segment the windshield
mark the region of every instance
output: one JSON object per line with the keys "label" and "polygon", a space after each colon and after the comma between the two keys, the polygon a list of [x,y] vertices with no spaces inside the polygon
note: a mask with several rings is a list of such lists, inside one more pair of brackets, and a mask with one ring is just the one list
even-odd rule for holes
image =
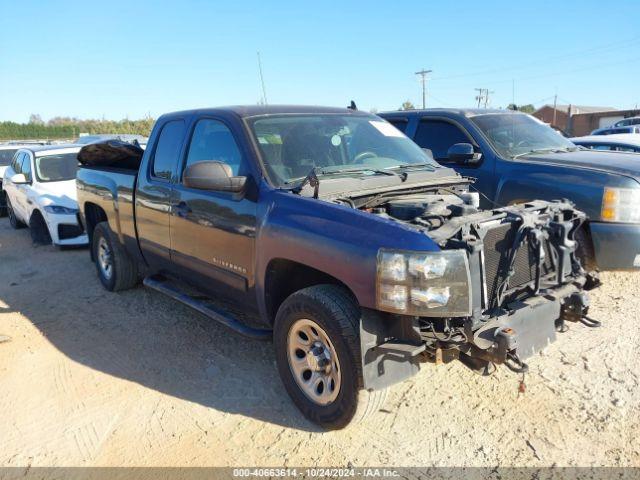
{"label": "windshield", "polygon": [[258,144],[270,179],[277,185],[283,185],[305,177],[314,167],[319,170],[318,175],[345,170],[344,175],[353,175],[359,172],[364,173],[368,170],[373,172],[408,165],[428,164],[430,168],[437,168],[438,164],[402,133],[390,124],[376,117],[338,114],[311,114],[256,117],[250,120],[250,126]]}
{"label": "windshield", "polygon": [[9,149],[3,150],[5,149],[1,150],[0,151],[0,166],[6,166],[10,165],[11,162],[14,155],[17,150],[18,149]]}
{"label": "windshield", "polygon": [[505,158],[512,158],[529,153],[546,150],[550,151],[575,149],[575,145],[548,126],[528,115],[520,114],[484,114],[470,118],[483,132],[497,152]]}
{"label": "windshield", "polygon": [[36,157],[35,163],[36,169],[36,174],[39,182],[53,182],[60,181],[75,180],[78,167],[77,153],[68,153],[64,154],[59,154]]}

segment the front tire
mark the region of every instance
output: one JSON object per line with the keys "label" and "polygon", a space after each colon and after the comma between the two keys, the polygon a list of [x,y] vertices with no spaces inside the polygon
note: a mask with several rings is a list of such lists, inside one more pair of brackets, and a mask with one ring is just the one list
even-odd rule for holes
{"label": "front tire", "polygon": [[37,245],[48,245],[52,243],[52,239],[47,225],[45,219],[39,211],[35,211],[31,216],[29,223],[29,227],[32,240],[33,243]]}
{"label": "front tire", "polygon": [[16,215],[10,200],[8,196],[6,196],[7,212],[9,219],[10,224],[12,228],[16,229],[20,229],[25,228],[26,225],[18,219]]}
{"label": "front tire", "polygon": [[284,301],[277,313],[274,331],[274,340],[278,370],[287,391],[296,405],[307,419],[328,429],[340,429],[352,422],[360,421],[381,408],[386,397],[387,390],[367,391],[363,389],[359,334],[360,308],[350,294],[343,288],[333,285],[319,285],[306,288],[294,293]]}
{"label": "front tire", "polygon": [[125,290],[134,287],[138,282],[137,266],[134,262],[111,230],[107,222],[102,222],[95,226],[93,234],[92,251],[99,279],[105,288],[110,291],[116,291]]}

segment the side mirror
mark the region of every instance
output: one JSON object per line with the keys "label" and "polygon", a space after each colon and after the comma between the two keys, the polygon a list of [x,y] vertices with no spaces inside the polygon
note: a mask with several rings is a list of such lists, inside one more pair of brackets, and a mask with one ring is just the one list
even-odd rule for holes
{"label": "side mirror", "polygon": [[26,184],[30,183],[24,174],[20,173],[12,175],[9,180],[15,185]]}
{"label": "side mirror", "polygon": [[482,157],[480,153],[476,153],[472,144],[466,143],[458,143],[451,146],[448,150],[447,155],[448,159],[457,163],[462,164],[478,164]]}
{"label": "side mirror", "polygon": [[230,166],[223,162],[210,160],[206,160],[189,165],[185,170],[183,176],[183,184],[189,188],[237,193],[242,192],[245,188],[247,177],[241,176],[232,176],[232,171]]}

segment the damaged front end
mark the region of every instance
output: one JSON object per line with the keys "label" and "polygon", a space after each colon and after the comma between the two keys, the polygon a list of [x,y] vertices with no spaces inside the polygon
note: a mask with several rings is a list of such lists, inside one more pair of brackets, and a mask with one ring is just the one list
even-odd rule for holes
{"label": "damaged front end", "polygon": [[595,274],[584,271],[577,255],[576,233],[585,221],[585,214],[577,210],[567,201],[546,202],[538,201],[481,212],[464,194],[456,193],[453,197],[445,195],[418,196],[391,201],[371,212],[413,225],[428,234],[442,250],[435,252],[406,252],[381,250],[378,261],[377,311],[364,311],[361,332],[361,342],[365,388],[383,388],[417,372],[420,360],[442,363],[457,359],[479,373],[489,374],[501,363],[516,372],[526,372],[525,360],[556,340],[556,333],[566,331],[566,322],[582,322],[589,327],[599,323],[587,317],[589,303],[585,287],[598,284]]}

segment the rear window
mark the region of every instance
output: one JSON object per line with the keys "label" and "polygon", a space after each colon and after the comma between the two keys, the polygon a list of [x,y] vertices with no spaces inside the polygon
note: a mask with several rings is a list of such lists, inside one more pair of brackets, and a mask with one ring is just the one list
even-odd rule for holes
{"label": "rear window", "polygon": [[160,179],[166,180],[170,180],[173,172],[178,160],[185,132],[185,126],[183,120],[175,120],[168,122],[163,126],[158,140],[153,162],[153,176]]}
{"label": "rear window", "polygon": [[0,150],[0,166],[6,166],[10,165],[12,159],[17,149],[9,149],[7,150]]}

